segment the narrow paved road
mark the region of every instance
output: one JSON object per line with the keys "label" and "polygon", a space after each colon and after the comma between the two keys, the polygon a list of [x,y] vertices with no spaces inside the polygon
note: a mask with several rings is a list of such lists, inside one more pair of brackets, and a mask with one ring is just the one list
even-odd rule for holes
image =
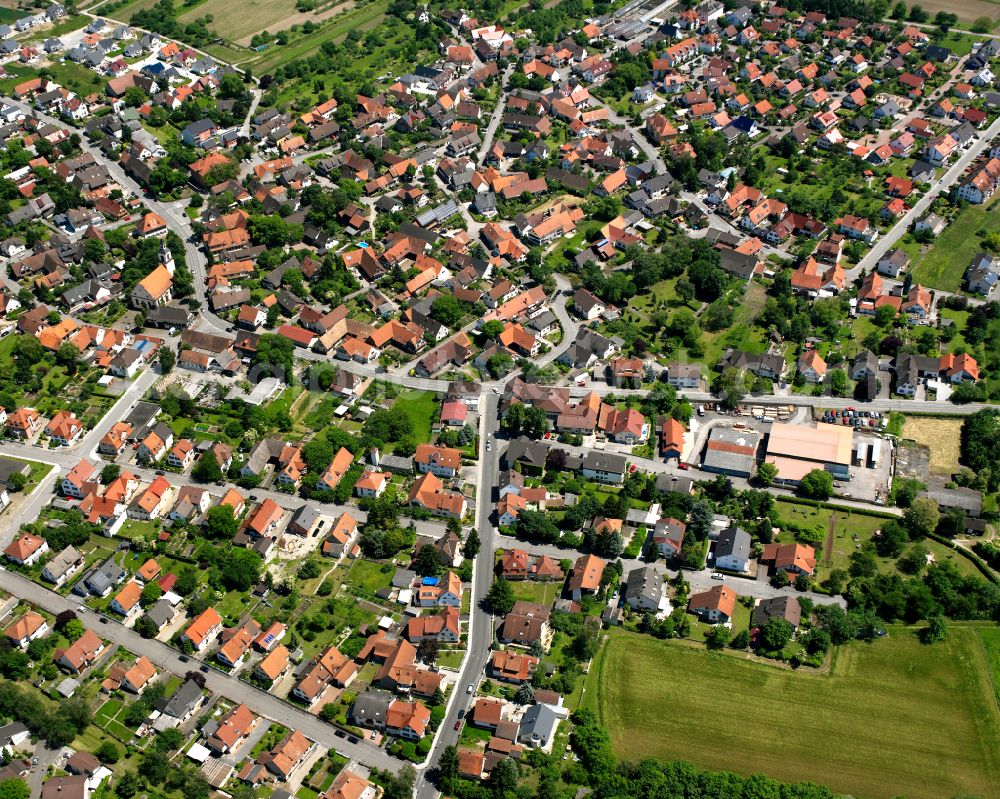
{"label": "narrow paved road", "polygon": [[569,314],[567,306],[572,289],[568,280],[559,274],[554,274],[556,291],[549,299],[549,307],[557,318],[562,328],[562,337],[559,344],[553,347],[546,353],[536,359],[536,363],[543,367],[552,363],[570,347],[576,340],[581,323]]}
{"label": "narrow paved road", "polygon": [[914,223],[926,213],[935,199],[943,192],[947,192],[962,176],[965,170],[989,147],[993,140],[1000,132],[1000,117],[985,130],[978,134],[978,141],[962,154],[941,178],[914,205],[887,233],[880,237],[856,266],[846,272],[848,279],[853,281],[859,277],[862,272],[872,271],[879,260],[894,247]]}
{"label": "narrow paved road", "polygon": [[[489,151],[505,110],[506,106],[507,92],[502,90],[495,108],[483,137],[482,143],[476,158],[476,164],[481,166]],[[500,86],[505,87],[514,69],[513,63],[504,72],[500,78]]]}
{"label": "narrow paved road", "polygon": [[[316,717],[229,675],[210,668],[204,675],[209,690],[237,703],[245,703],[255,712],[292,729],[298,730],[324,747],[336,749],[342,755],[379,768],[395,770],[401,765],[400,761],[373,745],[363,741],[355,744],[334,735],[334,728]],[[0,572],[0,588],[53,614],[73,609],[87,628],[94,630],[103,638],[125,648],[136,655],[144,655],[159,668],[179,676],[198,668],[198,662],[193,658],[188,662],[182,662],[180,653],[161,642],[151,639],[145,639],[132,630],[114,622],[101,623],[101,615],[89,610],[80,611],[73,599],[64,597],[40,586],[18,573],[4,570]]]}
{"label": "narrow paved road", "polygon": [[[426,768],[434,768],[444,747],[458,742],[459,732],[454,729],[460,711],[468,710],[473,696],[467,692],[468,685],[477,685],[483,676],[494,635],[494,621],[492,615],[481,606],[493,578],[493,561],[494,543],[491,536],[493,531],[489,519],[492,508],[492,494],[498,470],[498,451],[492,439],[492,431],[496,429],[499,403],[499,395],[489,391],[480,398],[480,456],[477,480],[477,504],[475,525],[481,540],[480,551],[475,559],[467,637],[468,653],[462,665],[459,678],[447,706],[446,714],[425,764]],[[415,790],[418,799],[432,799],[438,795],[437,789],[427,779],[427,770],[421,770]]]}
{"label": "narrow paved road", "polygon": [[592,94],[591,101],[598,106],[607,110],[609,121],[614,125],[622,127],[628,132],[639,150],[655,165],[657,174],[663,174],[668,171],[658,149],[645,137],[643,133],[635,128],[623,117],[609,105]]}
{"label": "narrow paved road", "polygon": [[[26,510],[18,511],[17,517],[24,520],[31,520],[37,517],[39,511],[51,498],[51,493],[61,482],[62,477],[84,458],[101,466],[100,459],[93,456],[92,448],[43,450],[10,441],[0,443],[0,456],[34,460],[50,464],[56,467],[47,477],[45,482],[35,489],[30,498]],[[252,494],[260,500],[270,499],[290,513],[308,503],[296,495],[260,488],[243,493]],[[335,517],[347,512],[361,524],[367,519],[367,512],[354,505],[311,502],[324,514]],[[411,520],[418,534],[438,538],[445,534],[445,525],[437,520]],[[164,470],[162,476],[174,489],[197,484],[189,475]],[[158,470],[129,463],[121,463],[121,468],[132,472],[144,482],[151,482],[158,474]],[[11,526],[9,530],[0,527],[0,548],[7,545],[17,527]],[[230,486],[223,487],[204,486],[215,502]],[[404,519],[402,524],[411,523]],[[99,439],[94,439],[94,446]]]}

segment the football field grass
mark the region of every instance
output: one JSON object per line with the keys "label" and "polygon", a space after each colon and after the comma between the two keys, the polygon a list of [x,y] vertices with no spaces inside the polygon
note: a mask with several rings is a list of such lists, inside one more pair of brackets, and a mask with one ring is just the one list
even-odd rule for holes
{"label": "football field grass", "polygon": [[613,630],[588,675],[584,706],[596,706],[620,758],[633,760],[649,757],[688,760],[703,768],[731,770],[743,774],[761,772],[784,781],[810,780],[827,785],[834,791],[872,799],[938,799],[962,793],[1000,797],[1000,711],[977,628],[952,624],[947,641],[929,647],[919,643],[913,631],[893,626],[888,637],[871,644],[853,643],[836,651],[829,674],[799,672],[765,665],[730,654],[709,653],[705,648]]}

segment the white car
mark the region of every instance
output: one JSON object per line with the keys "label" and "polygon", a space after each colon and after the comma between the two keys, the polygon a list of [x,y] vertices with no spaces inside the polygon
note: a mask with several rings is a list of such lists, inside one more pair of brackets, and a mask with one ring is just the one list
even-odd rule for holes
{"label": "white car", "polygon": [[725,575],[721,573],[717,572],[716,572],[711,575],[711,579],[716,580],[723,580],[725,579]]}
{"label": "white car", "polygon": [[474,685],[470,683],[467,687],[467,694],[472,694],[474,690]]}

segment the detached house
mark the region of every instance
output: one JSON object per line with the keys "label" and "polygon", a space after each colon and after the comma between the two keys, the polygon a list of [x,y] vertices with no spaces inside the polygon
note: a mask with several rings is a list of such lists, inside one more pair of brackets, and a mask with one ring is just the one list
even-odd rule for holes
{"label": "detached house", "polygon": [[59,667],[77,675],[93,664],[104,650],[105,644],[97,634],[88,628],[81,637],[66,649],[58,648],[53,652],[53,659]]}
{"label": "detached house", "polygon": [[21,566],[30,567],[37,563],[49,550],[48,544],[44,539],[29,533],[22,533],[9,545],[5,548],[4,553],[9,560]]}
{"label": "detached house", "polygon": [[735,613],[737,597],[736,592],[724,585],[717,585],[707,591],[692,594],[689,600],[688,611],[710,623],[728,623]]}
{"label": "detached house", "polygon": [[421,473],[431,473],[438,477],[448,478],[456,476],[461,465],[461,450],[429,444],[422,444],[417,447],[414,457],[414,462]]}
{"label": "detached house", "polygon": [[877,239],[879,234],[877,228],[874,227],[869,220],[848,215],[835,219],[834,224],[838,226],[838,231],[850,238],[862,241],[868,244],[872,244]]}
{"label": "detached house", "polygon": [[45,618],[33,611],[28,611],[4,630],[5,637],[17,648],[25,649],[31,641],[44,636],[48,633],[50,628]]}
{"label": "detached house", "polygon": [[584,594],[595,595],[600,588],[606,562],[594,555],[581,555],[570,572],[567,588],[570,597],[578,602]]}
{"label": "detached house", "polygon": [[810,576],[815,572],[816,562],[815,551],[813,547],[796,543],[784,544],[773,543],[765,545],[760,558],[760,563],[772,565],[776,571],[785,571],[795,575],[803,575]]}
{"label": "detached house", "polygon": [[192,621],[181,636],[181,641],[188,641],[196,651],[202,651],[222,631],[222,620],[216,609],[209,607]]}

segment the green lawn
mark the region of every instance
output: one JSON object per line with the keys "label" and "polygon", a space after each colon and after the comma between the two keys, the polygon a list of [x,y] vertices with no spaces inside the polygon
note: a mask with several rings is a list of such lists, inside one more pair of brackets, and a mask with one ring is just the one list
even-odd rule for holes
{"label": "green lawn", "polygon": [[777,668],[688,645],[612,630],[587,680],[588,704],[596,704],[618,755],[633,760],[648,757],[688,760],[704,768],[763,773],[780,780],[809,780],[828,785],[832,790],[877,799],[904,795],[911,799],[937,799],[966,792],[983,796],[1000,795],[1000,718],[985,660],[974,627],[953,625],[947,641],[930,647],[920,644],[911,631],[897,627],[873,644],[852,643],[835,652],[831,674],[818,675]]}
{"label": "green lawn", "polygon": [[362,559],[354,561],[345,580],[345,584],[349,590],[353,591],[362,596],[373,597],[377,591],[390,585],[395,568],[392,564],[384,564]]}
{"label": "green lawn", "polygon": [[[828,568],[824,563],[824,543],[816,546],[818,564],[825,567],[819,577],[824,578],[831,569],[848,569],[850,554],[871,539],[873,533],[882,527],[886,520],[879,517],[848,511],[835,511],[789,502],[778,498],[776,505],[780,518],[805,526],[821,526],[825,534],[832,514],[834,521],[834,537],[832,553],[832,564]],[[974,563],[959,552],[931,539],[924,539],[919,543],[932,553],[937,563],[950,562],[964,575],[976,576],[980,574]],[[893,572],[895,568],[893,558],[878,558],[882,572]],[[789,531],[779,537],[782,542],[790,542],[795,539]]]}
{"label": "green lawn", "polygon": [[245,612],[250,611],[255,603],[246,592],[230,591],[225,594],[222,599],[217,602],[213,605],[222,618],[226,620],[230,618],[237,619]]}
{"label": "green lawn", "polygon": [[124,704],[120,701],[115,699],[110,699],[102,705],[95,714],[95,722],[102,726],[108,721],[116,716]]}
{"label": "green lawn", "polygon": [[123,538],[130,539],[137,537],[153,538],[157,536],[160,528],[156,522],[152,521],[148,521],[128,519],[121,528],[120,534]]}
{"label": "green lawn", "polygon": [[914,280],[929,287],[954,292],[961,288],[963,275],[972,258],[982,247],[978,232],[982,230],[989,232],[1000,230],[1000,214],[987,212],[994,206],[992,202],[985,205],[970,205],[958,213],[952,222],[942,233],[925,254],[913,263],[912,272]]}
{"label": "green lawn", "polygon": [[[68,61],[64,63],[54,62],[45,67],[46,72],[50,74],[51,78],[60,85],[82,96],[100,91],[105,80],[96,73],[81,65]],[[29,67],[13,64],[5,67],[7,77],[0,81],[0,90],[6,93],[15,85],[31,77],[37,76],[40,70],[36,67]]]}
{"label": "green lawn", "polygon": [[511,585],[514,595],[518,599],[532,602],[546,606],[550,606],[558,598],[562,584],[554,581],[545,582],[541,581],[512,581]]}
{"label": "green lawn", "polygon": [[439,653],[436,661],[439,666],[450,668],[459,669],[464,659],[466,654],[464,650],[447,650]]}
{"label": "green lawn", "polygon": [[[788,502],[780,499],[775,503],[780,517],[800,525],[821,527],[825,537],[831,515],[835,520],[831,569],[847,569],[849,554],[859,545],[869,540],[873,532],[881,527],[884,522],[881,518],[850,512],[836,511]],[[816,545],[818,563],[823,564],[824,544]],[[786,543],[795,540],[791,534],[785,533],[781,540]],[[860,539],[856,543],[854,539],[855,535]]]}
{"label": "green lawn", "polygon": [[18,336],[14,335],[8,335],[0,340],[0,365],[11,368],[12,369],[14,364],[13,355],[13,351],[17,343]]}
{"label": "green lawn", "polygon": [[94,724],[121,742],[126,743],[133,739],[135,731],[129,728],[120,720],[120,715],[125,711],[125,704],[118,700],[110,699],[100,707],[94,717]]}
{"label": "green lawn", "polygon": [[395,403],[406,413],[411,423],[412,438],[416,444],[430,442],[432,425],[439,412],[435,393],[415,390],[409,390],[401,393]]}
{"label": "green lawn", "polygon": [[52,465],[30,460],[3,456],[3,460],[23,462],[29,464],[30,469],[24,489],[24,493],[30,494],[34,489],[49,473],[53,467]]}

